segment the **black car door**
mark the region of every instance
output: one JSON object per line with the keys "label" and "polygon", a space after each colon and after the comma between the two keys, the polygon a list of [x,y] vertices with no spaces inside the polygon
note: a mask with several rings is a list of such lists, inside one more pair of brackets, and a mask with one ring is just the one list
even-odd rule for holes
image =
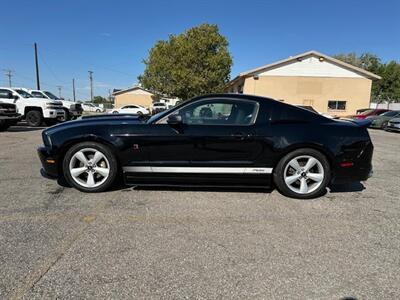
{"label": "black car door", "polygon": [[[178,169],[182,171],[187,171],[191,173],[206,171],[225,172],[227,166],[229,172],[243,173],[246,168],[253,167],[257,158],[263,151],[262,145],[255,135],[256,131],[254,125],[260,105],[255,101],[213,98],[196,101],[172,113],[180,116],[183,124],[173,125],[167,124],[168,116],[159,122],[160,132],[164,133],[164,137],[159,137],[156,146],[151,152],[150,156],[152,161],[163,161],[172,167],[174,163],[183,165],[183,161],[189,160],[188,169]],[[207,170],[200,168],[206,166]]]}

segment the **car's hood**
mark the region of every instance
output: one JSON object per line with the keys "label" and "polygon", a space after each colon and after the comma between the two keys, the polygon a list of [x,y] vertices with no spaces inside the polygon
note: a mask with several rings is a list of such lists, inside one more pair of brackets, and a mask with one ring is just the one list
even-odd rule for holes
{"label": "car's hood", "polygon": [[145,119],[136,115],[130,114],[104,114],[100,115],[86,116],[79,119],[61,123],[57,125],[50,127],[45,131],[50,134],[57,131],[68,129],[73,127],[77,127],[89,125],[92,126],[105,126],[111,124],[111,123],[116,124],[120,123],[123,124],[128,122],[131,124],[145,124]]}
{"label": "car's hood", "polygon": [[[50,103],[53,105],[62,105],[62,102],[58,100],[47,99],[45,98],[39,98],[34,97],[30,98],[23,98],[24,101],[28,101],[33,102],[45,104]],[[17,99],[17,101],[16,104],[18,101]]]}
{"label": "car's hood", "polygon": [[68,106],[75,104],[77,104],[77,102],[70,101],[66,100],[60,100],[63,104],[64,105],[70,105]]}
{"label": "car's hood", "polygon": [[400,122],[400,118],[393,118],[389,120],[392,122]]}

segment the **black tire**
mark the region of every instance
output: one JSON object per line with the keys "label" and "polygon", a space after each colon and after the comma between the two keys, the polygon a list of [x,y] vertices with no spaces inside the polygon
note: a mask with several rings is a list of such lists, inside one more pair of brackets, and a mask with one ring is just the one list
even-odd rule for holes
{"label": "black tire", "polygon": [[102,111],[100,109],[96,109],[96,112],[99,113]]}
{"label": "black tire", "polygon": [[139,116],[143,116],[143,113],[140,111],[138,111],[137,114]]}
{"label": "black tire", "polygon": [[58,120],[54,118],[52,119],[45,119],[44,121],[47,126],[52,126],[58,123]]}
{"label": "black tire", "polygon": [[[109,147],[99,143],[93,142],[82,142],[71,147],[67,152],[64,158],[63,163],[63,173],[65,178],[70,185],[74,187],[80,191],[89,193],[102,192],[108,190],[113,184],[117,176],[118,170],[118,164],[116,159]],[[109,174],[107,178],[101,185],[94,187],[89,188],[81,185],[74,180],[70,172],[69,166],[72,158],[74,154],[81,150],[87,148],[91,148],[101,152],[107,159],[109,164]]]}
{"label": "black tire", "polygon": [[[321,196],[326,193],[326,188],[330,181],[331,177],[331,172],[329,163],[326,157],[320,152],[316,150],[307,148],[302,148],[289,153],[280,160],[275,169],[273,174],[274,182],[281,193],[286,196],[293,198],[302,199],[306,199],[315,198]],[[285,173],[287,166],[291,160],[297,157],[301,157],[302,156],[309,156],[314,158],[318,160],[323,169],[323,178],[321,183],[316,189],[309,193],[300,193],[296,192],[289,188],[284,179]],[[305,177],[308,182],[311,180]]]}
{"label": "black tire", "polygon": [[116,111],[113,111],[113,114],[118,114],[120,112]]}
{"label": "black tire", "polygon": [[26,120],[29,126],[34,127],[40,127],[43,121],[43,116],[41,112],[37,110],[30,110],[26,115]]}
{"label": "black tire", "polygon": [[382,128],[383,130],[387,127],[388,123],[388,121],[384,121],[381,126],[381,130]]}
{"label": "black tire", "polygon": [[0,131],[4,131],[6,130],[10,127],[10,123],[7,122],[3,120],[0,120]]}

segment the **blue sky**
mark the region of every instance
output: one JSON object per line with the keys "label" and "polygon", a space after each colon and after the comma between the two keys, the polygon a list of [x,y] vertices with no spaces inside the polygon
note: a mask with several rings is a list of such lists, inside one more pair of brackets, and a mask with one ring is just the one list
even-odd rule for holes
{"label": "blue sky", "polygon": [[178,34],[186,29],[206,22],[218,25],[222,34],[228,38],[234,61],[232,77],[243,71],[313,49],[329,55],[354,51],[358,53],[367,52],[375,53],[384,60],[400,60],[400,23],[399,19],[400,1],[394,0],[379,1],[367,0],[340,0],[336,1],[310,0],[297,1],[293,0],[249,0],[245,1],[191,0],[101,1],[78,0],[58,1],[53,0],[23,1],[2,1],[2,16],[0,20],[0,36],[4,39],[0,45],[0,85],[7,85],[3,69],[10,69],[14,71],[13,81],[15,86],[35,87],[35,79],[33,55],[33,43],[38,42],[42,88],[57,92],[56,86],[63,86],[62,95],[66,98],[72,98],[72,78],[76,78],[77,98],[83,100],[89,97],[88,69],[94,71],[95,95],[107,95],[109,89],[126,88],[134,84],[144,68],[142,61],[157,40],[166,39],[169,34]]}

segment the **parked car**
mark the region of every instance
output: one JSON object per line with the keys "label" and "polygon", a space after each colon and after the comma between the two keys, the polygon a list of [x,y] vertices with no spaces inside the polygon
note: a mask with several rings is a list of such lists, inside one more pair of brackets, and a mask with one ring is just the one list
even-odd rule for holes
{"label": "parked car", "polygon": [[390,120],[389,121],[387,125],[384,129],[387,131],[398,131],[399,133],[400,129],[400,117],[398,118],[394,118]]}
{"label": "parked car", "polygon": [[164,103],[160,102],[156,102],[154,103],[153,104],[151,110],[153,115],[163,111],[167,110],[167,105]]}
{"label": "parked car", "polygon": [[110,111],[110,113],[116,114],[119,113],[138,114],[139,115],[147,115],[150,113],[149,110],[142,106],[134,104],[130,104],[128,105],[122,106],[121,108],[117,108]]}
{"label": "parked car", "polygon": [[37,150],[43,167],[42,174],[48,177],[64,176],[70,185],[83,192],[100,192],[110,189],[120,169],[127,184],[141,185],[148,184],[175,185],[226,185],[238,187],[271,187],[274,183],[284,195],[305,199],[322,195],[329,183],[365,180],[371,175],[373,146],[366,127],[361,120],[358,125],[351,121],[333,120],[297,107],[267,98],[240,94],[217,94],[198,97],[183,103],[168,111],[161,112],[144,122],[139,116],[111,114],[90,117],[61,124],[43,131],[42,135],[44,145]]}
{"label": "parked car", "polygon": [[370,116],[366,118],[372,121],[371,122],[370,127],[373,128],[377,128],[384,129],[387,125],[389,121],[391,119],[400,117],[400,111],[389,111],[377,116]]}
{"label": "parked car", "polygon": [[371,110],[371,108],[365,108],[361,109],[358,109],[356,112],[356,114],[360,114],[368,110]]}
{"label": "parked car", "polygon": [[91,103],[83,103],[82,106],[83,110],[89,112],[97,112],[99,113],[104,111],[103,109]]}
{"label": "parked car", "polygon": [[386,109],[370,109],[368,110],[362,112],[362,113],[350,116],[347,118],[356,119],[364,119],[371,116],[375,116],[380,115],[390,110]]}
{"label": "parked car", "polygon": [[83,111],[82,106],[80,103],[72,102],[74,101],[69,101],[62,99],[59,98],[50,92],[49,91],[35,90],[29,90],[30,94],[32,94],[34,97],[47,99],[52,100],[58,100],[62,102],[66,117],[67,120],[75,119],[81,116]]}
{"label": "parked car", "polygon": [[22,119],[26,120],[29,126],[36,127],[40,126],[44,121],[48,125],[54,125],[57,121],[61,121],[65,119],[65,113],[62,107],[62,103],[59,101],[50,100],[41,98],[37,98],[33,96],[28,92],[24,89],[20,88],[13,88],[0,87],[0,97],[1,101],[9,103],[16,104],[17,112],[22,115]]}
{"label": "parked car", "polygon": [[1,102],[0,100],[0,131],[8,130],[6,129],[9,127],[17,124],[17,122],[21,119],[21,115],[17,112],[17,108],[15,104]]}
{"label": "parked car", "polygon": [[293,104],[296,106],[301,108],[306,109],[312,112],[322,115],[327,118],[334,118],[334,117],[328,114],[316,111],[312,106],[301,105]]}

